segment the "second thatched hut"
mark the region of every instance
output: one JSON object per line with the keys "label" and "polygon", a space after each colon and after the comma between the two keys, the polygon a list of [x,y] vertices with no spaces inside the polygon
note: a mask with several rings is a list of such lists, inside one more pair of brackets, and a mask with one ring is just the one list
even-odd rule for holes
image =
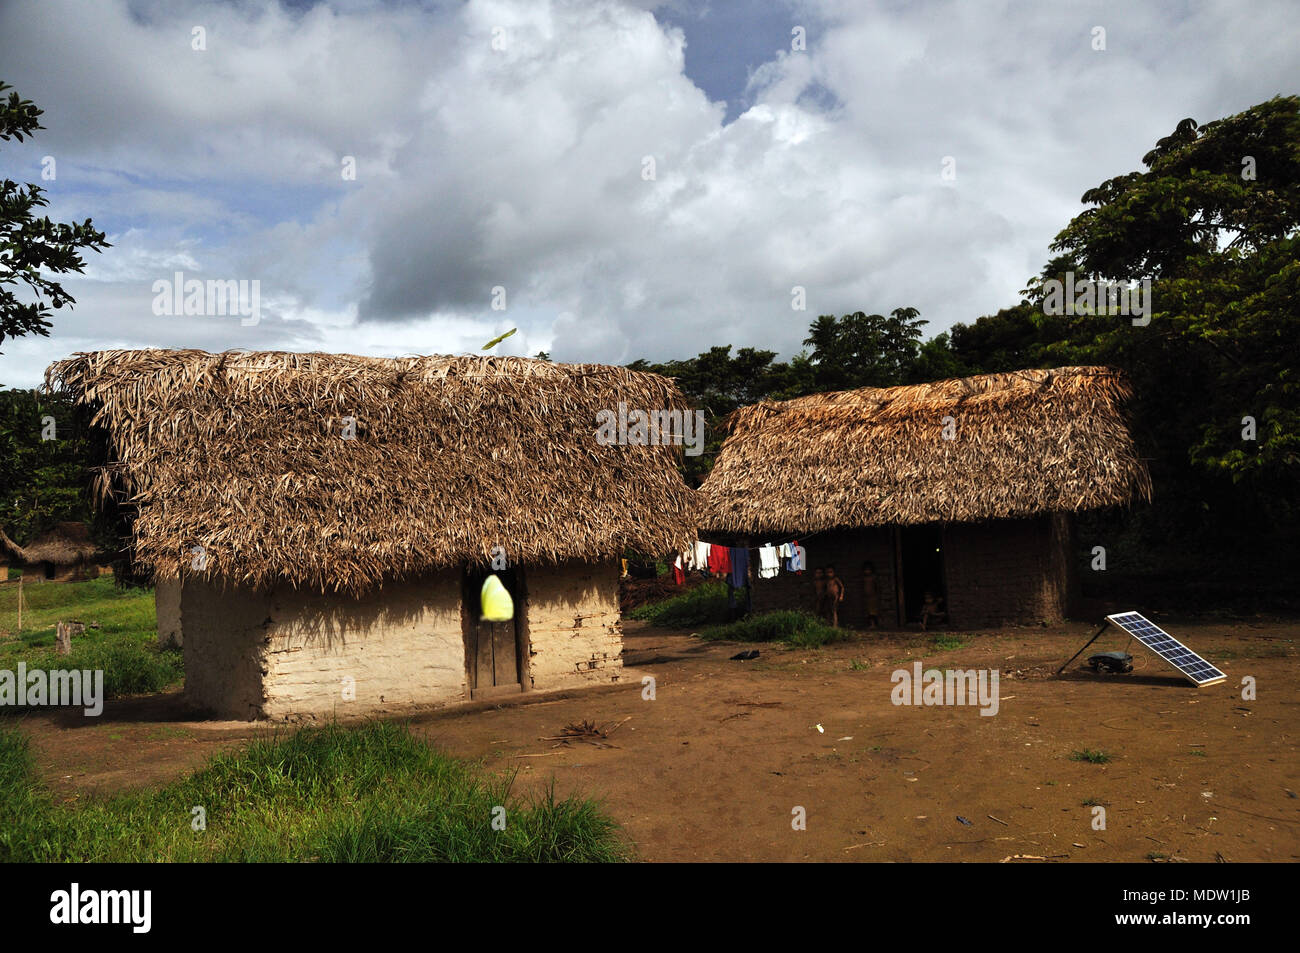
{"label": "second thatched hut", "polygon": [[754,609],[813,608],[811,571],[831,564],[847,588],[839,622],[859,626],[866,621],[869,599],[863,564],[872,563],[879,624],[901,626],[918,620],[928,593],[951,624],[969,626],[1057,620],[1066,614],[1072,587],[1071,514],[1149,498],[1151,483],[1121,413],[1131,389],[1120,373],[1104,367],[1066,367],[977,376],[918,385],[823,394],[741,408],[729,421],[730,433],[702,490],[701,529],[720,539],[753,546],[797,540],[807,549],[808,571],[761,579],[751,571]]}
{"label": "second thatched hut", "polygon": [[38,535],[25,546],[16,543],[0,528],[0,567],[16,566],[23,571],[24,579],[33,583],[45,581],[56,582],[80,581],[100,575],[100,564],[106,560],[91,538],[89,526],[85,523],[64,521],[56,524]]}

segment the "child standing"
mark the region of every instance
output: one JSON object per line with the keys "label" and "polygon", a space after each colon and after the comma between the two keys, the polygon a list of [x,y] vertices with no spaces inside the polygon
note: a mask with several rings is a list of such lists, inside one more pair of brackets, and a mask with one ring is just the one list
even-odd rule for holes
{"label": "child standing", "polygon": [[834,566],[825,568],[825,590],[824,603],[825,607],[823,616],[832,627],[838,627],[838,613],[839,603],[843,601],[844,595],[844,586],[840,579],[836,576]]}

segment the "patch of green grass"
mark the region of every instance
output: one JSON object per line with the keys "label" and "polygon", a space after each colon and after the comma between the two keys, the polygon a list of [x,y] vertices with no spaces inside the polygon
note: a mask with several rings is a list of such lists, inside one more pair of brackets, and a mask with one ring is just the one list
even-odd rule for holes
{"label": "patch of green grass", "polygon": [[847,639],[850,634],[847,630],[830,627],[817,618],[807,613],[796,611],[776,611],[754,615],[731,623],[707,627],[698,633],[700,638],[710,641],[726,640],[745,642],[781,642],[798,647],[811,648]]}
{"label": "patch of green grass", "polygon": [[[36,777],[25,736],[13,729],[0,730],[0,862],[246,862],[619,861],[632,856],[616,825],[591,799],[557,798],[553,788],[526,799],[511,794],[514,773],[497,775],[432,748],[401,725],[377,722],[350,729],[334,725],[259,739],[236,751],[216,755],[195,774],[154,791],[136,792],[70,805],[57,805]],[[205,810],[206,829],[194,831],[195,807]],[[497,808],[504,808],[504,830],[493,829]]]}
{"label": "patch of green grass", "polygon": [[183,728],[171,725],[158,725],[151,728],[149,732],[150,740],[179,739],[187,739],[192,737],[192,732]]}
{"label": "patch of green grass", "polygon": [[1087,807],[1104,806],[1106,803],[1095,798],[1087,798],[1081,802],[1081,806]]}
{"label": "patch of green grass", "polygon": [[968,644],[968,640],[958,635],[949,633],[941,633],[932,637],[930,644],[932,648],[938,651],[950,651],[958,649]]}
{"label": "patch of green grass", "polygon": [[1085,762],[1093,764],[1104,764],[1108,763],[1112,760],[1112,756],[1108,753],[1099,749],[1084,748],[1073,751],[1069,758],[1074,761]]}
{"label": "patch of green grass", "polygon": [[1192,756],[1203,757],[1208,757],[1207,753],[1201,749],[1194,749],[1189,752]]}
{"label": "patch of green grass", "polygon": [[[104,670],[104,693],[108,697],[163,691],[183,678],[183,657],[180,649],[158,650],[153,589],[120,589],[109,575],[81,582],[35,584],[24,588],[23,629],[16,633],[17,587],[0,589],[0,629],[9,628],[11,639],[0,642],[0,669],[14,671],[20,661],[26,664],[28,670],[75,669]],[[55,625],[61,621],[86,623],[86,632],[73,636],[71,655],[61,657],[55,653]]]}
{"label": "patch of green grass", "polygon": [[863,660],[855,660],[850,661],[850,671],[863,671],[868,670],[872,667],[870,662]]}
{"label": "patch of green grass", "polygon": [[[719,624],[726,621],[730,613],[726,583],[718,581],[710,581],[664,601],[640,606],[628,613],[630,618],[646,621],[655,626],[667,628],[685,628],[703,625]],[[736,590],[738,604],[743,604],[744,590]]]}

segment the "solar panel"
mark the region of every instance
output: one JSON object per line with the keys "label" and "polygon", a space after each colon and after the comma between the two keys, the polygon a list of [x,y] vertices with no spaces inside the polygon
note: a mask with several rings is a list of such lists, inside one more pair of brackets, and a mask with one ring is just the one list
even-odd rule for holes
{"label": "solar panel", "polygon": [[1198,687],[1216,684],[1227,679],[1224,673],[1139,613],[1131,611],[1107,615],[1107,620],[1127,632],[1176,668]]}

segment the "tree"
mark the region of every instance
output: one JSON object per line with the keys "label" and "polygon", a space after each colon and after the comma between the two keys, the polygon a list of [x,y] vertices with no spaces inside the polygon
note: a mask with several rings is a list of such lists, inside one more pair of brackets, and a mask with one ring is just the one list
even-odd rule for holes
{"label": "tree", "polygon": [[944,332],[921,344],[916,357],[907,371],[905,383],[916,384],[967,376],[973,373],[957,351],[952,347],[951,336],[948,332]]}
{"label": "tree", "polygon": [[1147,172],[1133,172],[1109,180],[1083,194],[1082,201],[1091,207],[1072,220],[1050,246],[1076,263],[1081,272],[1115,279],[1185,275],[1189,263],[1203,256],[1250,255],[1294,233],[1300,212],[1300,96],[1276,97],[1236,115],[1199,126],[1192,118],[1185,119],[1142,158]]}
{"label": "tree", "polygon": [[0,390],[0,526],[21,544],[56,523],[64,521],[90,521],[93,515],[87,491],[89,478],[86,470],[93,455],[92,439],[80,415],[67,398],[56,395],[44,395],[34,390]]}
{"label": "tree", "polygon": [[[0,342],[30,333],[48,336],[50,308],[57,310],[76,301],[58,283],[42,276],[42,270],[58,274],[83,271],[84,263],[78,250],[91,249],[97,252],[109,246],[103,233],[95,230],[89,218],[80,224],[53,223],[48,217],[36,218],[32,210],[49,205],[41,188],[33,184],[22,186],[6,178],[0,186]],[[0,101],[0,140],[16,139],[21,142],[42,127],[37,120],[43,112],[31,102],[20,98],[16,91],[11,91],[7,101]],[[33,302],[22,303],[12,289],[21,280],[37,297]],[[0,95],[10,86],[0,82]]]}
{"label": "tree", "polygon": [[[1150,325],[1136,328],[1128,317],[1082,315],[1061,319],[1037,318],[1032,363],[1103,363],[1123,367],[1134,381],[1137,398],[1134,407],[1140,444],[1155,456],[1151,467],[1163,508],[1184,526],[1210,524],[1224,535],[1239,534],[1249,527],[1295,526],[1294,486],[1300,485],[1300,389],[1296,357],[1300,323],[1300,96],[1275,98],[1227,118],[1201,125],[1187,118],[1142,158],[1147,169],[1108,180],[1082,197],[1090,206],[1063,229],[1051,247],[1058,254],[1028,291],[1035,304],[1043,301],[1043,282],[1073,269],[1079,277],[1121,282],[1152,278]],[[1055,320],[1055,333],[1043,332]]]}
{"label": "tree", "polygon": [[815,392],[833,391],[871,386],[882,387],[905,383],[918,354],[924,320],[920,319],[918,309],[908,307],[894,309],[888,316],[858,312],[840,317],[821,315],[813,322],[803,343],[812,348],[810,357],[813,366]]}

